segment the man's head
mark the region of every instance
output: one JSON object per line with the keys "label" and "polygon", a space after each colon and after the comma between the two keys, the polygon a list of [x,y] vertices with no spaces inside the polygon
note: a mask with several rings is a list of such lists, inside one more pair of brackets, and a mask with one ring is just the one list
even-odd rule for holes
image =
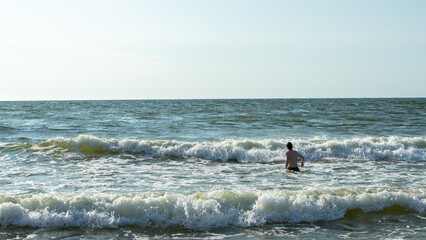
{"label": "man's head", "polygon": [[292,150],[293,146],[291,142],[288,142],[287,144],[287,148],[288,150]]}

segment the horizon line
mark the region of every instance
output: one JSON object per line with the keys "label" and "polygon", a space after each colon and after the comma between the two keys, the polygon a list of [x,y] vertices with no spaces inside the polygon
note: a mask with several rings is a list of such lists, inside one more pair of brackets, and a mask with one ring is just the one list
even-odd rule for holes
{"label": "horizon line", "polygon": [[250,97],[244,98],[245,97],[239,98],[231,98],[233,97],[225,98],[125,98],[107,99],[109,98],[101,99],[26,99],[4,100],[0,100],[0,102],[19,102],[32,101],[36,102],[37,101],[41,102],[46,101],[141,101],[145,100],[149,101],[156,100],[273,100],[284,99],[292,100],[301,99],[413,99],[426,98],[426,97],[404,97],[398,96],[400,97],[287,97],[289,98],[283,97],[258,97],[248,98]]}

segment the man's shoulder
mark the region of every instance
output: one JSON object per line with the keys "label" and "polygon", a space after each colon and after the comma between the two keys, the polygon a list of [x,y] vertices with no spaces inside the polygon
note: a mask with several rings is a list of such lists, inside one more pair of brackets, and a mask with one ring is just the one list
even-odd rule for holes
{"label": "man's shoulder", "polygon": [[287,155],[292,155],[297,154],[297,152],[293,150],[289,150],[284,154]]}

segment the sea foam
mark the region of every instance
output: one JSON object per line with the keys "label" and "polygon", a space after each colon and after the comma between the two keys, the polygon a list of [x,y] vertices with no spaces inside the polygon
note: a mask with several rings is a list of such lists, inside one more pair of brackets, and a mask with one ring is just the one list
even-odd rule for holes
{"label": "sea foam", "polygon": [[260,226],[270,223],[330,221],[343,218],[349,209],[358,209],[366,212],[381,211],[386,207],[399,206],[406,211],[412,211],[423,215],[426,203],[424,190],[412,191],[371,190],[361,189],[340,189],[329,191],[281,191],[275,190],[254,192],[234,191],[219,191],[203,192],[186,195],[177,193],[124,195],[116,194],[74,195],[44,194],[29,196],[10,196],[0,195],[0,223],[1,227],[14,226],[24,226],[40,228],[84,227],[91,228],[116,228],[121,226],[132,225],[147,227],[164,228],[174,226],[197,230],[206,230],[231,226],[245,227]]}
{"label": "sea foam", "polygon": [[[121,140],[100,138],[88,135],[82,135],[72,138],[58,138],[46,141],[40,144],[32,145],[31,150],[50,152],[60,149],[72,152],[86,154],[117,154],[122,153],[141,154],[156,158],[167,158],[171,157],[184,158],[194,158],[224,161],[235,160],[239,162],[280,162],[283,158],[286,141],[282,140],[236,140],[230,139],[221,141],[201,142],[187,142],[172,140],[155,140],[151,141],[145,140],[127,139]],[[376,160],[397,160],[426,161],[426,137],[397,137],[391,136],[376,138],[370,137],[346,139],[340,140],[323,138],[297,139],[293,140],[297,150],[310,160],[316,160],[332,158]]]}

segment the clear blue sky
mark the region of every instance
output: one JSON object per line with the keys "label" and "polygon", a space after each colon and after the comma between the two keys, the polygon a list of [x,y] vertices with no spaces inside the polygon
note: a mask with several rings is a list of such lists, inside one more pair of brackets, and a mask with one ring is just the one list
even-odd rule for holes
{"label": "clear blue sky", "polygon": [[426,1],[359,0],[331,1],[214,0],[144,1],[135,0],[97,1],[88,0],[44,1],[0,0],[0,100],[82,99],[211,98],[300,98],[323,97],[426,97]]}

